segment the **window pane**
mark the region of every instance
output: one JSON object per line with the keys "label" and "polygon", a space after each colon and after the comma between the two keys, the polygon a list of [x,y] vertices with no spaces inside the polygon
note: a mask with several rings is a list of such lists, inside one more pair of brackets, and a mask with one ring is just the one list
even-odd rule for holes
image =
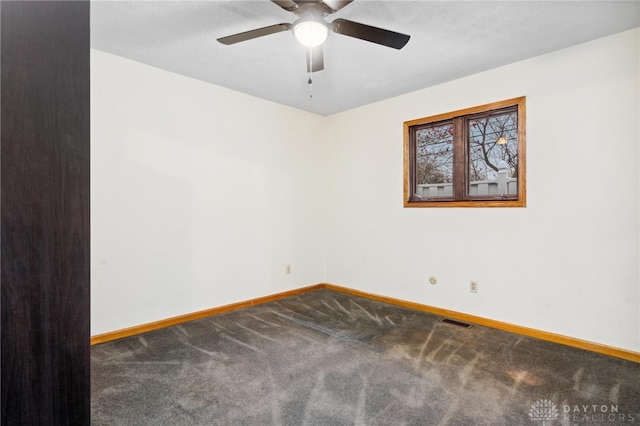
{"label": "window pane", "polygon": [[416,147],[416,193],[423,198],[442,196],[452,196],[453,162],[453,122],[445,122],[419,128],[415,133]]}
{"label": "window pane", "polygon": [[481,196],[485,195],[504,196],[510,198],[517,197],[517,176],[518,170],[517,111],[511,110],[468,120],[468,133],[469,137],[468,156],[469,175],[468,190],[468,195]]}

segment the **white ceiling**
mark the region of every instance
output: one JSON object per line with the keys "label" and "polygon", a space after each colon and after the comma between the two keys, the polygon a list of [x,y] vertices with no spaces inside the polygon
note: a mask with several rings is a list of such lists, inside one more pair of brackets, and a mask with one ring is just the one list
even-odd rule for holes
{"label": "white ceiling", "polygon": [[381,1],[357,0],[326,19],[329,23],[339,17],[411,35],[409,43],[400,51],[333,33],[325,43],[324,54],[325,69],[313,75],[313,98],[309,96],[304,48],[298,44],[290,32],[279,33],[229,46],[216,42],[219,37],[283,22],[293,22],[297,17],[269,1],[226,0],[222,1],[135,1],[131,2],[93,1],[91,7],[91,47],[166,70],[311,112],[327,115],[413,91],[640,26],[640,1]]}

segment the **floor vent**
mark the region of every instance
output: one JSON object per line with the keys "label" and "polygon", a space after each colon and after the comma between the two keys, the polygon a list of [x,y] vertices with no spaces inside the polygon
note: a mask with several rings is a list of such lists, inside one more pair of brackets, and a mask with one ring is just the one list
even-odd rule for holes
{"label": "floor vent", "polygon": [[441,321],[443,322],[454,325],[466,328],[470,328],[471,326],[471,324],[466,323],[459,321],[451,319],[446,318]]}

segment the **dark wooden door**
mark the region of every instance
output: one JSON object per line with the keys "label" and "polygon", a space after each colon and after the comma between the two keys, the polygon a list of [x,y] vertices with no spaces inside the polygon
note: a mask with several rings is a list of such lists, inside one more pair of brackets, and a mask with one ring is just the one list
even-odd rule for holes
{"label": "dark wooden door", "polygon": [[1,221],[1,423],[5,425],[89,425],[90,411],[90,354],[89,301],[90,281],[89,237],[89,139],[90,135],[89,2],[61,2],[1,1],[0,5],[1,83],[0,209]]}

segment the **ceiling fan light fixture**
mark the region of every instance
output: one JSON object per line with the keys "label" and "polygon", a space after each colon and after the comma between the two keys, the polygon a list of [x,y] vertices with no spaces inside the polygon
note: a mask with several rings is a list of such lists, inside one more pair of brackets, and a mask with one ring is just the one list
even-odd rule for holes
{"label": "ceiling fan light fixture", "polygon": [[327,38],[329,33],[329,29],[326,24],[313,20],[299,20],[294,24],[293,31],[295,38],[303,45],[307,47],[315,47],[321,45]]}

